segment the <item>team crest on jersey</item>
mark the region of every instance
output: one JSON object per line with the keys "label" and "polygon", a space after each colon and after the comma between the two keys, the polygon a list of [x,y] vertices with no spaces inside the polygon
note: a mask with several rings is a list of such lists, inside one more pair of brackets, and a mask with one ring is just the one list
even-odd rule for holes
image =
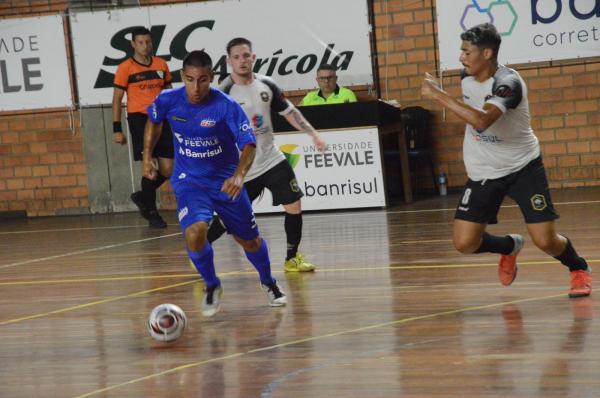
{"label": "team crest on jersey", "polygon": [[535,194],[530,198],[532,206],[533,209],[537,211],[542,211],[546,209],[547,207],[547,203],[544,195],[539,194]]}
{"label": "team crest on jersey", "polygon": [[205,119],[201,121],[200,125],[203,127],[211,127],[215,126],[216,122],[215,120],[211,119]]}
{"label": "team crest on jersey", "polygon": [[513,96],[513,92],[511,88],[509,86],[505,85],[502,85],[498,87],[495,92],[495,95],[502,98],[505,98]]}
{"label": "team crest on jersey", "polygon": [[299,192],[300,190],[297,180],[295,178],[291,180],[290,181],[290,187],[293,192]]}
{"label": "team crest on jersey", "polygon": [[260,96],[263,102],[268,102],[269,100],[269,94],[266,92],[264,91],[260,93]]}

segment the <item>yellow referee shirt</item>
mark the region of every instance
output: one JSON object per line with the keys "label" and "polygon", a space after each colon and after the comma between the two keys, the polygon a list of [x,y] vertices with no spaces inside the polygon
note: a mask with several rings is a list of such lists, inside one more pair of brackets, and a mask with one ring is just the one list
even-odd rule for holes
{"label": "yellow referee shirt", "polygon": [[312,105],[335,104],[343,103],[356,102],[357,99],[354,93],[349,89],[342,87],[336,85],[335,91],[327,98],[323,97],[321,90],[315,90],[308,93],[302,100],[301,105],[308,106]]}

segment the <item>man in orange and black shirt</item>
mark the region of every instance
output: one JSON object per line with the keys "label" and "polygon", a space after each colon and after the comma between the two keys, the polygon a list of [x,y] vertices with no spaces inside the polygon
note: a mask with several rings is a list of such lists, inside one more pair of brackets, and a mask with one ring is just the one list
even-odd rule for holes
{"label": "man in orange and black shirt", "polygon": [[[128,142],[122,131],[121,120],[121,105],[124,94],[127,93],[127,119],[132,142],[134,160],[141,161],[143,157],[144,128],[148,117],[146,109],[164,88],[170,88],[172,77],[167,65],[163,59],[152,55],[152,40],[150,31],[143,27],[133,28],[131,44],[134,50],[133,56],[120,64],[115,75],[113,99],[112,105],[114,141],[122,146]],[[137,206],[142,216],[148,220],[151,227],[164,229],[167,225],[158,212],[156,206],[156,191],[159,187],[172,173],[174,155],[173,150],[172,134],[168,123],[164,123],[162,133],[153,153],[153,158],[157,158],[158,168],[158,177],[153,181],[142,176],[141,190],[133,193],[130,198]]]}

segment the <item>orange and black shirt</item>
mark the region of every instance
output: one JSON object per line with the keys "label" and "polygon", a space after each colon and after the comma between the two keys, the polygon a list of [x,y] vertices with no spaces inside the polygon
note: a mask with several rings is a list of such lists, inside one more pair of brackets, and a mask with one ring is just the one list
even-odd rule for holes
{"label": "orange and black shirt", "polygon": [[139,63],[132,57],[126,60],[119,65],[116,72],[114,80],[114,87],[121,89],[127,92],[127,113],[142,113],[147,114],[146,108],[150,105],[164,88],[172,82],[172,76],[165,61],[161,58],[153,56],[150,64],[146,65]]}

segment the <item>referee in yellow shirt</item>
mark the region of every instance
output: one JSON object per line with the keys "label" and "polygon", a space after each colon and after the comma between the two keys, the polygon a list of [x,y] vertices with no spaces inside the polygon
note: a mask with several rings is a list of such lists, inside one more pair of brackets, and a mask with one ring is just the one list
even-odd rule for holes
{"label": "referee in yellow shirt", "polygon": [[357,99],[354,93],[349,89],[338,86],[337,81],[336,68],[329,64],[321,64],[317,70],[317,82],[320,89],[308,92],[306,96],[302,100],[299,105],[304,106],[328,104],[334,104],[356,102]]}

